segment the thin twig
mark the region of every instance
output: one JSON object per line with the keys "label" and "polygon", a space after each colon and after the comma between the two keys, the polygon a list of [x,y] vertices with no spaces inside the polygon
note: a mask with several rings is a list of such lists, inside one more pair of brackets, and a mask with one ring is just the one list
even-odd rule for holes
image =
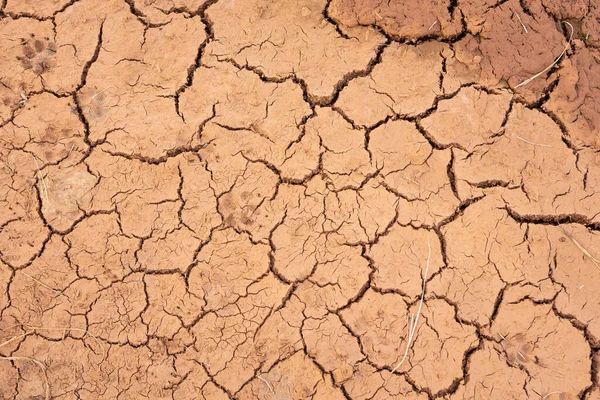
{"label": "thin twig", "polygon": [[560,226],[558,226],[561,230],[580,250],[585,256],[589,258],[598,269],[600,269],[600,261],[599,261],[586,249],[579,242],[575,237]]}
{"label": "thin twig", "polygon": [[437,23],[438,22],[437,20],[433,22],[431,26],[430,26],[428,30],[430,31]]}
{"label": "thin twig", "polygon": [[9,356],[11,357],[4,356],[0,356],[0,360],[1,359],[12,361],[20,361],[33,362],[40,367],[42,371],[45,390],[45,400],[50,400],[51,398],[50,388],[46,369],[45,365],[41,362],[35,359],[29,357],[17,356]]}
{"label": "thin twig", "polygon": [[412,342],[415,334],[424,299],[427,275],[429,267],[431,254],[431,245],[428,239],[428,254],[425,272],[423,278],[422,292],[418,309],[416,315],[411,315],[411,320],[409,326],[409,335],[408,335],[406,348],[403,356],[401,360],[391,372],[390,378],[394,373],[403,363],[406,359]]}
{"label": "thin twig", "polygon": [[550,145],[544,144],[540,144],[529,141],[517,135],[515,136],[522,141],[531,145],[545,147],[551,147]]}
{"label": "thin twig", "polygon": [[574,33],[574,29],[570,22],[565,22],[570,28],[571,29],[571,33],[568,41],[565,47],[559,56],[548,66],[543,70],[526,80],[522,82],[515,87],[516,88],[523,86],[527,84],[541,75],[550,69],[555,65],[556,65],[568,49],[570,45]]}

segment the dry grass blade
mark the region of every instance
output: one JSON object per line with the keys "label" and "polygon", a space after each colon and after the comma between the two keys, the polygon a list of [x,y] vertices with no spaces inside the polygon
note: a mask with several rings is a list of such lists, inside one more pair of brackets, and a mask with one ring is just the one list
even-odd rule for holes
{"label": "dry grass blade", "polygon": [[39,280],[24,272],[20,270],[18,272],[29,278],[40,285],[48,289],[61,295],[62,295],[62,291],[61,293],[60,291],[50,287]]}
{"label": "dry grass blade", "polygon": [[268,387],[269,389],[272,393],[275,393],[274,389],[270,383],[265,379],[259,375],[257,375],[257,378],[264,382]]}
{"label": "dry grass blade", "polygon": [[111,86],[108,87],[98,92],[90,98],[90,104],[94,99],[95,101],[96,97],[100,95],[109,89],[113,87]]}
{"label": "dry grass blade", "polygon": [[0,344],[0,347],[2,347],[11,343],[12,342],[21,338],[23,338],[35,332],[32,330],[19,335],[15,336],[8,340]]}
{"label": "dry grass blade", "polygon": [[518,13],[515,12],[515,14],[519,22],[522,26],[524,30],[524,31],[527,35],[528,31],[525,25],[522,21]]}
{"label": "dry grass blade", "polygon": [[401,177],[404,179],[409,182],[413,183],[417,185],[419,185],[419,182],[416,181],[412,179],[404,177]]}
{"label": "dry grass blade", "polygon": [[575,244],[586,257],[590,259],[595,266],[599,269],[600,269],[600,261],[599,261],[582,245],[579,242],[574,236],[569,233],[563,228],[560,225],[559,227],[564,234]]}
{"label": "dry grass blade", "polygon": [[35,359],[29,357],[17,356],[0,356],[0,360],[1,359],[12,361],[18,361],[33,362],[40,367],[42,371],[45,390],[45,400],[51,400],[50,388],[46,369],[45,365],[41,362]]}
{"label": "dry grass blade", "polygon": [[543,400],[550,396],[554,394],[562,394],[563,392],[558,391],[555,391],[551,392],[543,396],[542,399]]}
{"label": "dry grass blade", "polygon": [[517,135],[516,137],[520,140],[524,142],[534,146],[547,147],[551,147],[550,145],[544,144],[535,143],[527,140]]}
{"label": "dry grass blade", "polygon": [[393,369],[390,376],[391,377],[398,368],[400,368],[406,359],[410,348],[413,341],[422,307],[424,301],[424,297],[426,284],[427,275],[429,267],[431,255],[431,245],[428,239],[428,254],[425,272],[423,278],[422,291],[418,309],[416,315],[411,315],[411,319],[409,325],[409,332],[407,340],[406,348],[403,356],[401,360]]}
{"label": "dry grass blade", "polygon": [[39,165],[35,156],[33,154],[32,157],[36,166],[37,172],[38,175],[40,179],[44,189],[46,200],[49,201],[48,190],[43,175],[40,170],[39,167]]}
{"label": "dry grass blade", "polygon": [[570,36],[568,41],[565,47],[559,56],[548,66],[543,70],[524,81],[519,84],[514,88],[516,88],[527,85],[529,83],[550,69],[555,65],[558,63],[558,62],[566,52],[569,47],[574,33],[574,29],[572,25],[568,22],[564,22],[570,27],[571,31]]}

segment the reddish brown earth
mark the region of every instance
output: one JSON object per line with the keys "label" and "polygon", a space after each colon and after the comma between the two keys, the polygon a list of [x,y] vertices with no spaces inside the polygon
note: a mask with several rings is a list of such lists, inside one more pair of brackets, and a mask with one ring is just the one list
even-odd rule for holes
{"label": "reddish brown earth", "polygon": [[[600,205],[600,2],[593,0],[412,0],[47,0],[1,0],[0,11],[0,399],[449,399],[600,399],[600,260]],[[407,348],[410,321],[421,311],[405,363],[395,370]],[[568,47],[558,64],[526,85],[519,84],[550,65]],[[419,303],[427,269],[424,303]]]}

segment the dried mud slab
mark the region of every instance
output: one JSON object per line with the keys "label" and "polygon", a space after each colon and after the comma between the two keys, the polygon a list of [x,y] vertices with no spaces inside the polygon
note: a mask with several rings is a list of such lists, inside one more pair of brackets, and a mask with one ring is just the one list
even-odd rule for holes
{"label": "dried mud slab", "polygon": [[[407,375],[417,387],[435,395],[439,394],[455,384],[462,376],[463,355],[478,345],[478,340],[474,327],[461,324],[455,319],[454,308],[443,300],[430,300],[423,307],[421,316],[426,323],[416,332],[415,344],[409,353],[407,360],[407,365],[402,367],[401,370],[408,370]],[[410,313],[415,313],[419,305],[415,305]]]}
{"label": "dried mud slab", "polygon": [[49,237],[50,232],[41,219],[37,218],[20,218],[11,220],[2,226],[0,233],[0,250],[1,260],[5,263],[13,267],[19,267],[24,266],[36,257],[43,249]]}
{"label": "dried mud slab", "polygon": [[334,312],[346,307],[361,294],[367,288],[371,271],[369,261],[363,256],[361,247],[343,245],[327,242],[327,251],[322,259],[317,263],[311,276],[299,286],[295,294],[305,307],[303,314],[311,318],[321,319],[329,312]]}
{"label": "dried mud slab", "polygon": [[278,398],[273,395],[273,392],[278,393],[284,398],[300,398],[327,399],[340,400],[344,398],[343,393],[332,385],[331,381],[323,375],[319,369],[311,360],[308,356],[304,355],[299,351],[289,358],[283,361],[270,371],[259,379],[255,379],[245,388],[239,394],[239,399],[270,398]]}
{"label": "dried mud slab", "polygon": [[597,20],[600,15],[600,5],[594,2],[590,2],[589,7],[589,11],[585,15],[583,19],[582,28],[583,32],[585,32],[585,35],[582,35],[586,41],[588,43],[593,47],[598,48],[600,45],[600,22]]}
{"label": "dried mud slab", "polygon": [[364,400],[369,399],[373,399],[380,400],[392,398],[398,398],[415,400],[428,399],[427,393],[418,393],[414,391],[413,386],[406,381],[404,377],[397,375],[391,376],[387,373],[379,371],[365,361],[357,364],[355,372],[352,378],[344,384],[344,388],[351,398]]}
{"label": "dried mud slab", "polygon": [[480,39],[477,48],[481,55],[480,61],[482,70],[480,81],[487,86],[494,86],[507,84],[529,99],[535,99],[549,85],[551,80],[547,79],[547,75],[543,75],[531,83],[517,89],[517,85],[546,68],[563,51],[569,32],[564,36],[560,27],[545,11],[540,1],[532,1],[527,3],[527,13],[523,8],[518,0],[510,0],[499,5],[486,8],[476,3],[465,9],[467,26],[470,31],[479,35]]}
{"label": "dried mud slab", "polygon": [[273,255],[273,267],[282,278],[288,281],[301,281],[310,276],[316,265],[321,251],[326,251],[324,247],[325,239],[322,226],[325,219],[323,212],[324,207],[322,195],[306,196],[301,195],[302,188],[294,188],[298,200],[286,207],[282,220],[276,224],[270,239],[272,248],[276,249]]}
{"label": "dried mud slab", "polygon": [[[263,356],[255,351],[253,338],[258,330],[268,317],[272,309],[280,305],[287,291],[287,286],[279,282],[272,275],[268,275],[248,286],[246,295],[238,301],[207,313],[190,330],[195,339],[193,347],[195,358],[204,360],[207,370],[219,385],[232,392],[238,392],[246,382],[253,378],[256,369],[260,366]],[[299,382],[300,386],[305,383]]]}
{"label": "dried mud slab", "polygon": [[442,58],[441,53],[446,45],[438,42],[426,42],[416,46],[403,45],[394,43],[385,48],[381,57],[381,62],[376,65],[368,76],[354,79],[342,90],[338,99],[335,104],[349,119],[362,126],[372,126],[390,116],[398,114],[405,116],[413,116],[423,113],[432,106],[436,95],[440,94],[439,81],[442,70]]}
{"label": "dried mud slab", "polygon": [[334,191],[349,188],[359,188],[371,176],[377,172],[371,161],[371,154],[365,146],[366,132],[356,129],[339,114],[330,109],[318,108],[316,117],[307,122],[306,128],[318,132],[321,147],[325,150],[320,159],[321,167],[328,180],[328,187]]}
{"label": "dried mud slab", "polygon": [[579,38],[585,40],[586,44],[592,47],[598,48],[600,28],[600,22],[598,18],[600,15],[600,5],[596,2],[587,2],[580,0],[569,2],[564,2],[553,0],[544,0],[542,3],[546,11],[550,14],[557,20],[574,20],[581,23],[577,28]]}
{"label": "dried mud slab", "polygon": [[374,241],[377,237],[383,233],[394,220],[398,199],[383,186],[374,182],[368,182],[361,190],[347,189],[329,193],[325,199],[325,214],[327,219],[324,224],[326,231],[331,232],[331,236],[341,236],[336,240],[349,244],[356,244]]}
{"label": "dried mud slab", "polygon": [[395,120],[382,125],[370,132],[369,139],[369,147],[374,163],[379,169],[383,187],[398,198],[398,221],[402,224],[412,224],[416,226],[427,225],[431,226],[452,215],[460,203],[454,193],[447,172],[448,166],[452,160],[450,151],[435,151],[427,139],[422,135],[414,124],[404,120]]}
{"label": "dried mud slab", "polygon": [[444,94],[449,95],[457,92],[461,87],[474,84],[483,84],[485,87],[485,82],[481,82],[482,72],[482,53],[479,47],[479,39],[468,32],[466,35],[454,43],[442,52],[445,62],[445,69],[441,77],[441,88]]}
{"label": "dried mud slab", "polygon": [[263,82],[257,75],[249,71],[239,70],[230,64],[213,61],[206,67],[202,67],[195,72],[193,84],[181,96],[179,105],[181,113],[187,124],[201,127],[201,137],[199,143],[202,157],[212,164],[211,171],[219,193],[229,189],[237,176],[241,174],[249,161],[259,161],[276,168],[285,177],[295,180],[300,180],[317,168],[319,157],[319,137],[311,134],[304,135],[300,123],[312,113],[309,105],[304,101],[301,88],[290,81],[282,83]]}
{"label": "dried mud slab", "polygon": [[394,37],[413,39],[430,36],[437,36],[446,37],[455,35],[461,31],[460,17],[454,11],[455,5],[450,1],[427,2],[423,1],[405,2],[398,0],[387,1],[367,0],[332,0],[328,9],[329,15],[336,21],[348,27],[374,25],[380,27],[388,34]]}
{"label": "dried mud slab", "polygon": [[508,366],[504,354],[495,347],[492,343],[486,342],[481,349],[479,349],[471,356],[470,361],[471,368],[469,370],[470,378],[464,386],[460,386],[457,391],[448,398],[453,399],[460,399],[464,400],[482,397],[491,399],[510,398],[526,398],[528,394],[524,387],[529,379],[526,371]]}
{"label": "dried mud slab", "polygon": [[[591,385],[590,368],[591,362],[589,345],[586,341],[582,332],[572,326],[570,322],[555,315],[550,305],[544,304],[537,305],[526,300],[515,304],[502,304],[491,331],[494,339],[499,338],[499,342],[493,346],[503,357],[506,361],[505,368],[519,369],[527,373],[527,379],[523,388],[526,393],[539,393],[548,394],[556,391],[571,393],[580,393]],[[569,365],[574,375],[565,378],[564,371],[564,365]],[[500,335],[504,336],[503,340]]]}
{"label": "dried mud slab", "polygon": [[[562,316],[573,316],[586,326],[586,332],[593,338],[595,343],[600,339],[600,327],[597,322],[598,308],[599,301],[596,295],[596,279],[600,274],[600,270],[594,261],[584,254],[579,246],[583,247],[594,257],[598,257],[600,246],[598,234],[577,224],[563,226],[564,231],[549,228],[539,233],[540,236],[545,235],[552,245],[552,251],[555,261],[552,274],[553,280],[563,288],[557,295],[555,304]],[[579,245],[575,244],[573,238]]]}
{"label": "dried mud slab", "polygon": [[39,167],[43,168],[46,164],[56,164],[69,159],[68,163],[76,163],[81,157],[81,153],[87,151],[87,145],[84,140],[84,130],[77,116],[73,114],[72,109],[73,105],[71,101],[65,98],[60,98],[48,93],[42,93],[28,99],[20,113],[0,129],[1,134],[6,143],[10,143],[11,147],[21,149],[32,154],[38,161]]}
{"label": "dried mud slab", "polygon": [[[23,15],[23,18],[4,18],[0,23],[3,35],[0,41],[4,50],[0,60],[0,67],[3,71],[0,88],[0,121],[6,121],[22,104],[26,104],[31,95],[46,90],[65,95],[84,84],[88,66],[92,61],[98,48],[98,38],[102,23],[107,13],[114,12],[122,8],[114,2],[96,2],[86,0],[77,2],[46,1],[42,6],[33,1],[12,1],[6,5],[8,14]],[[78,29],[81,23],[85,23],[86,29]],[[44,19],[39,21],[34,18]]]}
{"label": "dried mud slab", "polygon": [[40,91],[42,87],[41,77],[54,62],[56,50],[56,44],[49,41],[53,34],[51,21],[40,22],[33,19],[24,19],[14,20],[10,18],[1,18],[0,23],[0,28],[3,34],[0,40],[3,50],[0,60],[0,68],[3,72],[0,87],[0,94],[2,98],[0,105],[0,121],[4,123],[9,120],[12,114],[18,107],[20,102],[28,98],[28,93],[32,91]]}
{"label": "dried mud slab", "polygon": [[[173,17],[182,24],[173,22],[147,29],[127,8],[110,14],[103,23],[101,33],[97,43],[94,66],[87,73],[85,84],[77,93],[78,104],[88,122],[90,131],[89,139],[94,143],[102,143],[105,150],[112,153],[154,158],[164,157],[169,150],[197,144],[196,127],[187,126],[175,112],[168,118],[164,118],[163,110],[174,108],[173,98],[175,92],[187,82],[187,69],[194,64],[199,45],[205,40],[204,25],[199,17],[187,19],[180,15]],[[183,43],[180,37],[181,32],[188,32]]]}
{"label": "dried mud slab", "polygon": [[583,47],[577,49],[576,53],[564,62],[564,66],[561,72],[561,78],[556,88],[551,95],[546,107],[554,113],[564,124],[569,136],[570,142],[579,149],[587,147],[596,150],[600,149],[600,143],[597,132],[597,128],[599,123],[597,99],[600,95],[598,88],[598,73],[600,54],[597,50]]}
{"label": "dried mud slab", "polygon": [[397,291],[413,299],[420,297],[422,289],[421,281],[425,273],[429,247],[431,245],[431,254],[429,267],[427,272],[429,276],[438,273],[443,264],[440,241],[435,232],[423,230],[417,230],[411,227],[406,227],[396,224],[389,229],[386,235],[381,237],[369,250],[369,256],[376,271],[373,277],[373,286],[381,290],[388,290]]}
{"label": "dried mud slab", "polygon": [[505,117],[502,112],[509,108],[511,96],[507,91],[501,91],[497,94],[490,94],[472,87],[468,87],[461,90],[454,96],[447,100],[441,100],[438,104],[437,110],[429,116],[422,120],[421,124],[426,131],[433,136],[439,145],[444,147],[453,146],[463,149],[470,153],[477,147],[492,141],[494,136],[501,134],[502,126]]}
{"label": "dried mud slab", "polygon": [[[69,247],[67,252],[69,259],[77,268],[79,276],[96,280],[103,286],[109,286],[114,282],[118,282],[135,269],[136,260],[135,253],[140,244],[140,240],[126,236],[120,231],[118,216],[114,214],[98,214],[85,219],[75,227],[65,240]],[[93,242],[88,239],[94,237]]]}
{"label": "dried mud slab", "polygon": [[535,285],[548,277],[548,265],[538,261],[529,249],[527,228],[513,220],[503,208],[503,202],[496,196],[488,196],[469,207],[457,219],[442,227],[441,231],[446,241],[446,251],[448,266],[430,282],[432,293],[445,297],[453,304],[457,304],[459,316],[476,324],[485,325],[491,321],[497,300],[506,285],[524,282],[530,282]]}
{"label": "dried mud slab", "polygon": [[458,179],[480,186],[485,186],[492,182],[496,182],[511,189],[503,197],[518,214],[542,214],[553,215],[575,213],[584,215],[591,219],[596,218],[598,209],[586,200],[595,198],[595,192],[585,186],[585,173],[577,167],[577,156],[565,143],[559,126],[547,115],[537,110],[527,108],[515,103],[502,133],[490,141],[478,147],[471,153],[459,153],[454,166],[454,171]]}
{"label": "dried mud slab", "polygon": [[259,72],[268,78],[276,80],[285,80],[293,77],[303,82],[310,97],[317,101],[326,101],[331,98],[338,85],[346,79],[364,70],[375,56],[378,48],[384,41],[384,37],[369,27],[352,33],[352,37],[341,36],[330,22],[324,18],[323,11],[328,4],[323,0],[291,1],[260,4],[256,1],[247,1],[239,4],[229,0],[216,3],[206,11],[215,31],[215,40],[207,50],[220,60],[229,61]]}
{"label": "dried mud slab", "polygon": [[228,305],[234,304],[238,299],[247,295],[248,286],[266,275],[269,268],[268,245],[253,246],[247,235],[240,235],[231,230],[215,231],[210,243],[203,247],[198,254],[196,262],[189,276],[189,281],[191,285],[190,291],[197,297],[205,300],[207,309],[216,310]]}
{"label": "dried mud slab", "polygon": [[401,295],[393,293],[380,294],[369,289],[359,302],[354,303],[348,308],[340,312],[340,316],[345,324],[350,328],[352,333],[360,338],[361,347],[370,362],[380,368],[384,366],[392,368],[401,356],[408,330],[407,312],[409,307]]}
{"label": "dried mud slab", "polygon": [[90,199],[90,194],[93,189],[98,183],[98,178],[90,174],[85,165],[81,164],[70,166],[66,162],[62,167],[51,166],[45,169],[40,173],[45,175],[43,184],[40,180],[38,184],[38,189],[41,195],[42,207],[41,211],[48,224],[54,229],[58,231],[67,231],[71,228],[84,217],[85,213],[80,207],[80,204],[84,204],[86,200]]}
{"label": "dried mud slab", "polygon": [[[54,236],[46,245],[44,253],[29,266],[16,272],[11,280],[10,290],[6,293],[10,300],[3,312],[3,327],[4,333],[2,339],[8,340],[13,334],[24,333],[28,331],[28,327],[44,327],[50,329],[38,332],[45,337],[58,340],[65,335],[64,327],[86,326],[85,318],[82,314],[86,312],[91,303],[97,299],[98,285],[93,282],[79,279],[77,268],[70,263],[67,257],[68,245],[58,238]],[[73,331],[73,336],[80,337],[80,332]],[[25,327],[19,325],[24,323]]]}
{"label": "dried mud slab", "polygon": [[185,326],[190,326],[201,313],[202,309],[206,304],[203,299],[188,292],[185,280],[182,276],[174,274],[162,276],[154,275],[146,275],[144,278],[145,287],[148,294],[148,301],[149,305],[142,315],[143,320],[149,329],[149,334],[155,337],[159,337],[171,339]]}
{"label": "dried mud slab", "polygon": [[134,346],[144,344],[147,340],[147,333],[148,327],[143,323],[141,315],[147,304],[142,276],[139,272],[129,275],[119,282],[115,283],[101,292],[99,297],[93,304],[87,316],[90,331],[100,338],[110,343],[129,344]]}
{"label": "dried mud slab", "polygon": [[9,14],[31,16],[38,18],[46,18],[51,16],[65,8],[70,2],[69,0],[49,0],[41,5],[35,0],[25,0],[21,1],[17,0],[11,0],[5,2],[3,11]]}
{"label": "dried mud slab", "polygon": [[[462,375],[462,356],[469,348],[476,346],[477,340],[474,327],[461,325],[454,318],[454,308],[442,300],[432,300],[423,307],[423,319],[427,321],[416,333],[417,340],[420,344],[411,349],[406,363],[399,371],[406,371],[414,384],[429,393],[436,393],[452,385],[454,379]],[[400,361],[407,341],[408,325],[405,302],[395,294],[378,295],[374,292],[368,292],[359,302],[341,313],[343,320],[359,339],[363,350],[369,361],[376,365],[392,368]],[[410,312],[414,313],[419,304],[415,304]]]}
{"label": "dried mud slab", "polygon": [[337,316],[331,314],[322,320],[312,319],[307,319],[302,326],[302,334],[307,346],[307,354],[315,359],[327,372],[331,372],[336,383],[341,383],[352,377],[354,365],[365,358],[360,349],[358,342],[350,333]]}

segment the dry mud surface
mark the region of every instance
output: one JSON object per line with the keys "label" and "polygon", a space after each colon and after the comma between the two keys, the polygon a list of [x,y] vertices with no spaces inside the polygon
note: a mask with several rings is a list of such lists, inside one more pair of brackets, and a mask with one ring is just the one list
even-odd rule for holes
{"label": "dry mud surface", "polygon": [[[388,0],[2,0],[0,8],[0,399],[449,399],[600,399],[600,260],[600,192],[600,5],[599,1],[520,0]],[[567,45],[567,51],[555,66],[526,85],[519,84],[551,64]],[[420,316],[404,364],[396,368],[407,348],[411,321]]]}

